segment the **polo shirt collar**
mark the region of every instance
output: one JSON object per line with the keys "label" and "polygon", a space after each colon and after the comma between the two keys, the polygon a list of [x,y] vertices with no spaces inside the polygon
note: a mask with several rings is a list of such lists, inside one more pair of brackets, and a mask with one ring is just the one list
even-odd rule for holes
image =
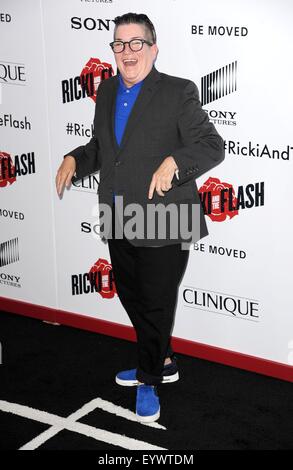
{"label": "polo shirt collar", "polygon": [[138,89],[142,84],[144,80],[142,80],[129,88],[127,87],[126,86],[121,76],[121,74],[118,75],[119,81],[119,86],[120,90],[124,91],[128,90],[132,90],[134,91]]}

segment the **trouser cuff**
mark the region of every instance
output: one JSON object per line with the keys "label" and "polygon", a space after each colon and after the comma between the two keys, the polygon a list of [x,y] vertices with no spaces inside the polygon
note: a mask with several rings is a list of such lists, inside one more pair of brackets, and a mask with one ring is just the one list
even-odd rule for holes
{"label": "trouser cuff", "polygon": [[137,368],[136,377],[138,381],[148,385],[157,385],[161,383],[162,379],[162,375],[158,376],[152,375],[147,373],[143,371],[139,368]]}

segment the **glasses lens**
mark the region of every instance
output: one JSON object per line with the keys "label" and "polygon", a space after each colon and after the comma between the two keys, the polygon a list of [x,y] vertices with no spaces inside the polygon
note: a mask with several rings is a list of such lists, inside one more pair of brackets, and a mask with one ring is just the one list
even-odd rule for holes
{"label": "glasses lens", "polygon": [[117,53],[122,52],[122,51],[124,47],[124,46],[123,42],[119,41],[117,41],[113,43],[113,51]]}
{"label": "glasses lens", "polygon": [[135,39],[130,41],[130,47],[132,51],[137,51],[141,50],[143,46],[143,42],[142,41],[138,39]]}

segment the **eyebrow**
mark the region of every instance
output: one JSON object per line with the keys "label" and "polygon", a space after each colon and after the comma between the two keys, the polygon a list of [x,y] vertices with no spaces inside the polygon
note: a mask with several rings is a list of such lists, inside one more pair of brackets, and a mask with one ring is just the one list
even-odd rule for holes
{"label": "eyebrow", "polygon": [[[130,39],[130,40],[137,39],[145,39],[141,37],[133,37],[131,38]],[[123,39],[119,38],[115,38],[115,41],[122,41],[123,43]]]}

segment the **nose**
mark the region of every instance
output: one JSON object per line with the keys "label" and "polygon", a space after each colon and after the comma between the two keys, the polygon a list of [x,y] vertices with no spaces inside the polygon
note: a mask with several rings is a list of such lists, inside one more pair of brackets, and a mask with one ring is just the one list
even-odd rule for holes
{"label": "nose", "polygon": [[124,47],[125,47],[123,52],[130,53],[128,52],[132,53],[132,50],[130,49],[130,45],[127,41],[127,43],[125,43]]}

